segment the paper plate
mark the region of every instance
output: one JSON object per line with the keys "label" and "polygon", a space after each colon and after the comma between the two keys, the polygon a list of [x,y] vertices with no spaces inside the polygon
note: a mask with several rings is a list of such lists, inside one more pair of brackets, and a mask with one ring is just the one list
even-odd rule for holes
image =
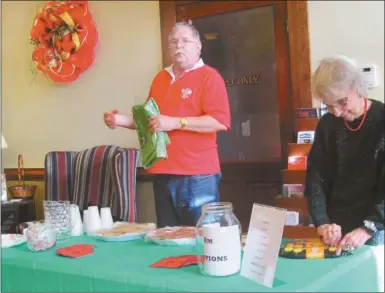
{"label": "paper plate", "polygon": [[144,230],[140,232],[132,233],[127,233],[116,236],[114,236],[102,235],[101,233],[108,231],[110,231],[120,225],[125,224],[134,224],[136,223],[118,222],[116,222],[111,229],[107,229],[99,230],[94,236],[96,239],[109,242],[122,242],[135,240],[139,239],[143,239],[144,235],[149,231],[156,228],[156,226],[154,223],[142,224],[136,224],[137,226],[138,225],[143,226]]}
{"label": "paper plate", "polygon": [[0,235],[2,236],[1,246],[2,248],[6,248],[16,246],[26,242],[26,238],[24,235],[18,234],[4,234]]}
{"label": "paper plate", "polygon": [[194,246],[196,243],[196,239],[190,238],[184,238],[169,240],[151,239],[150,239],[146,237],[146,240],[149,241],[153,242],[153,243],[165,246]]}

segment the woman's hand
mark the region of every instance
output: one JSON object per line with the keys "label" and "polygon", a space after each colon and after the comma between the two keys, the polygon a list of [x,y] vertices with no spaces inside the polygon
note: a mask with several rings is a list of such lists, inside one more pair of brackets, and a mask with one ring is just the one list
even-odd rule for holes
{"label": "woman's hand", "polygon": [[340,227],[339,225],[332,223],[334,224],[325,224],[318,227],[317,230],[318,234],[322,237],[325,244],[332,245],[338,245],[342,237],[341,225]]}
{"label": "woman's hand", "polygon": [[343,249],[350,250],[354,250],[359,248],[365,244],[367,240],[371,239],[371,235],[364,229],[360,227],[355,229],[349,233],[348,232],[340,242],[338,246],[337,253],[337,255],[339,255]]}
{"label": "woman's hand", "polygon": [[116,110],[114,110],[107,112],[104,113],[104,121],[107,126],[112,129],[115,129],[117,125],[116,126],[116,121],[115,114],[119,113],[118,112],[118,110],[114,109]]}

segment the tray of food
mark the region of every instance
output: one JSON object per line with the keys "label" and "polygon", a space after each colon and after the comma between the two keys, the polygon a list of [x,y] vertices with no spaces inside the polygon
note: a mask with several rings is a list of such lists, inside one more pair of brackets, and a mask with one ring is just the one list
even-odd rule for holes
{"label": "tray of food", "polygon": [[327,245],[320,239],[304,239],[302,240],[294,240],[283,243],[281,246],[279,254],[280,256],[285,258],[300,259],[317,259],[334,258],[344,256],[352,254],[348,252],[343,250],[340,255],[337,255],[337,246]]}
{"label": "tray of food", "polygon": [[146,233],[156,228],[156,226],[154,223],[140,224],[136,223],[116,222],[111,229],[102,229],[97,231],[94,237],[100,240],[114,242],[118,242],[129,241],[133,240],[142,239]]}
{"label": "tray of food", "polygon": [[144,240],[148,242],[152,242],[160,245],[171,246],[194,245],[196,244],[196,240],[195,227],[183,226],[179,226],[175,227],[169,227],[159,228],[154,230],[146,233]]}

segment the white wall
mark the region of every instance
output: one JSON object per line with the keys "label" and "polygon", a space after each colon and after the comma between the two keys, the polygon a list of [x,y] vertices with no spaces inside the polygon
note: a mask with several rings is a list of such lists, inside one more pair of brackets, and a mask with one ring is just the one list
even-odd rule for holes
{"label": "white wall", "polygon": [[308,1],[308,16],[310,40],[311,60],[312,70],[314,71],[322,58],[342,54],[355,59],[360,65],[374,64],[378,66],[380,83],[379,87],[369,90],[369,97],[377,100],[384,101],[384,84],[383,80],[384,68],[384,1]]}
{"label": "white wall", "polygon": [[79,150],[101,144],[116,144],[125,147],[138,147],[136,133],[125,130],[110,130],[103,124],[103,112],[116,107],[128,113],[134,104],[143,102],[147,96],[151,80],[161,68],[161,52],[159,6],[158,1],[90,1],[89,5],[98,29],[100,42],[97,49],[95,62],[75,83],[67,85],[54,85],[45,76],[39,75],[32,84],[33,76],[30,69],[33,46],[29,44],[29,33],[37,8],[44,5],[47,1],[2,1],[2,131],[7,141],[9,148],[3,151],[4,168],[13,168],[17,166],[17,154],[23,153],[25,168],[44,167],[44,157],[47,152],[55,150]]}

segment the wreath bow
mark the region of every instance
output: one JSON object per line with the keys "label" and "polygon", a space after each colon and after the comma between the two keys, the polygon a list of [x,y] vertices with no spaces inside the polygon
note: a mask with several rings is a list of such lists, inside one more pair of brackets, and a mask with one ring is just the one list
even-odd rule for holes
{"label": "wreath bow", "polygon": [[80,75],[83,72],[89,68],[93,62],[95,57],[95,48],[98,42],[98,33],[94,22],[88,8],[88,1],[50,1],[41,9],[35,17],[33,26],[30,32],[30,36],[31,42],[35,47],[33,52],[32,59],[36,66],[37,70],[43,73],[55,82],[62,83],[69,83],[75,81]]}

